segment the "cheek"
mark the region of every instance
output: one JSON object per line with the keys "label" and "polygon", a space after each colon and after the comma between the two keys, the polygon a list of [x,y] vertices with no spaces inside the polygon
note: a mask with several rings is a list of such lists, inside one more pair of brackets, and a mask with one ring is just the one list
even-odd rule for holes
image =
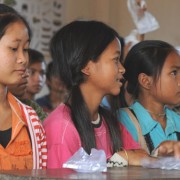
{"label": "cheek", "polygon": [[161,87],[160,85],[155,88],[154,88],[153,92],[156,98],[157,97],[159,99],[161,99],[163,101],[168,101],[170,100],[171,102],[171,98],[174,96],[175,98],[176,90],[175,84],[174,86],[171,81],[171,84],[168,84],[164,82],[165,83],[161,83]]}
{"label": "cheek", "polygon": [[27,84],[31,84],[33,77],[34,76],[30,76],[29,78],[28,76],[27,83]]}
{"label": "cheek", "polygon": [[103,70],[104,74],[110,74],[107,76],[111,75],[114,75],[118,73],[118,66],[114,64],[110,64],[112,65],[105,66]]}
{"label": "cheek", "polygon": [[166,91],[176,91],[176,90],[178,87],[178,79],[172,78],[164,78],[162,83],[161,84],[163,90]]}
{"label": "cheek", "polygon": [[10,52],[4,49],[1,49],[0,56],[0,64],[7,65],[15,63],[15,58],[16,58],[14,54],[10,53],[8,53]]}
{"label": "cheek", "polygon": [[14,64],[11,60],[11,62],[8,60],[4,59],[2,60],[0,59],[1,60],[0,65],[0,72],[4,72],[11,71],[13,66],[14,66]]}

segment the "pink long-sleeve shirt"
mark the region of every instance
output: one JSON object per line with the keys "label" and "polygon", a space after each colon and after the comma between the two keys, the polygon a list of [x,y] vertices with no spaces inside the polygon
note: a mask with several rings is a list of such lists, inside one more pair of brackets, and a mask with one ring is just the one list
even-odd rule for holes
{"label": "pink long-sleeve shirt", "polygon": [[[51,113],[43,123],[47,138],[48,154],[48,158],[47,167],[50,168],[59,168],[81,147],[81,142],[79,134],[74,125],[72,121],[70,113],[71,113],[69,107],[63,104],[61,104]],[[105,151],[107,159],[108,159],[112,156],[111,143],[111,142],[108,129],[105,120],[103,119],[101,124],[100,127],[94,129],[96,141],[97,149],[101,149]],[[123,125],[120,124],[121,131],[122,135],[123,147],[126,149],[138,149],[140,146],[135,142],[130,134]]]}

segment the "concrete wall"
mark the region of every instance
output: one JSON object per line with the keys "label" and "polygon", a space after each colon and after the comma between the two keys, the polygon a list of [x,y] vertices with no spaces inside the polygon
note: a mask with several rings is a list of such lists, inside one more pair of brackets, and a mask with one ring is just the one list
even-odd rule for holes
{"label": "concrete wall", "polygon": [[[65,17],[64,22],[67,23],[73,20],[78,19],[93,19],[100,20],[109,24],[113,27],[123,36],[125,36],[129,34],[131,30],[135,28],[135,27],[128,11],[126,3],[126,0],[65,0]],[[180,0],[147,0],[148,10],[155,16],[158,21],[160,25],[159,29],[153,32],[147,33],[145,39],[158,39],[167,41],[171,43],[176,46],[180,45],[180,36],[179,34],[180,24],[178,19],[180,18]]]}

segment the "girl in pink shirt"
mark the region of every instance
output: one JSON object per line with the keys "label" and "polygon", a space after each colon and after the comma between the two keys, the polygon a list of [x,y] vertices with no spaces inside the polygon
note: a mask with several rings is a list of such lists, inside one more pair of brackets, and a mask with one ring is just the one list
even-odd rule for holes
{"label": "girl in pink shirt", "polygon": [[[52,112],[46,120],[45,119],[44,126],[46,131],[48,144],[48,167],[51,168],[57,168],[62,167],[63,163],[67,161],[82,145],[81,141],[80,136],[71,118],[71,112],[70,108],[66,105],[65,104],[61,104]],[[94,133],[96,142],[96,146],[94,146],[98,149],[102,149],[105,151],[107,159],[108,159],[112,156],[113,152],[111,148],[111,141],[108,127],[104,118],[105,117],[101,117],[101,122],[97,125],[92,124],[92,125],[94,129]],[[139,145],[134,141],[129,133],[125,128],[124,126],[119,124],[119,129],[121,129],[122,136],[123,146],[126,149],[135,149],[139,148]]]}
{"label": "girl in pink shirt", "polygon": [[54,65],[57,69],[58,74],[65,85],[69,94],[69,97],[65,103],[58,106],[49,116],[44,123],[44,127],[47,135],[48,155],[48,168],[57,168],[62,167],[63,163],[67,161],[80,147],[83,147],[87,153],[90,153],[92,148],[101,149],[105,151],[108,161],[115,152],[118,157],[122,157],[124,161],[132,165],[140,165],[140,159],[149,155],[143,150],[129,150],[132,149],[138,149],[139,145],[135,142],[127,131],[117,120],[114,115],[115,113],[105,109],[100,106],[103,97],[110,94],[115,96],[119,94],[125,70],[120,61],[121,49],[121,45],[118,38],[118,35],[112,28],[101,22],[93,21],[75,21],[61,28],[53,37],[51,43],[51,52]]}

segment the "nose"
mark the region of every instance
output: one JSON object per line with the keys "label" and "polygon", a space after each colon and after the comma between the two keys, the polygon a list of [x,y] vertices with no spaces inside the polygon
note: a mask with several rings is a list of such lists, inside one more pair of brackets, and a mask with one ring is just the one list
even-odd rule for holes
{"label": "nose", "polygon": [[123,65],[119,62],[119,71],[122,75],[123,74],[125,73],[125,69]]}
{"label": "nose", "polygon": [[178,87],[180,87],[180,72],[178,72],[176,78]]}
{"label": "nose", "polygon": [[26,55],[23,51],[19,52],[18,51],[17,62],[20,64],[22,64],[27,66],[29,61],[29,57],[27,53]]}
{"label": "nose", "polygon": [[180,79],[179,77],[177,83],[178,87],[180,87]]}
{"label": "nose", "polygon": [[33,80],[40,83],[43,79],[43,78],[39,72],[37,71],[35,71],[33,75],[32,74],[32,78],[35,79]]}

